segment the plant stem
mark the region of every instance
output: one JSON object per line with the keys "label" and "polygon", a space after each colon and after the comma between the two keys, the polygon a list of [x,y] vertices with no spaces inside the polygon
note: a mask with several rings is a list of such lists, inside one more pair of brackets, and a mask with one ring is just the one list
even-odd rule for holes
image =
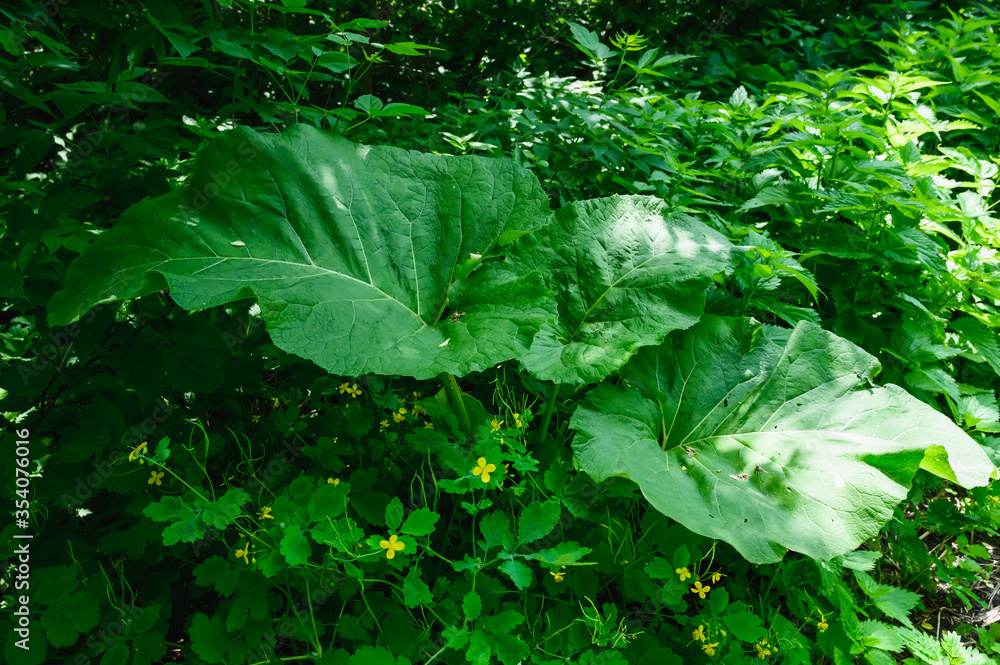
{"label": "plant stem", "polygon": [[457,381],[454,375],[450,373],[444,373],[441,378],[445,389],[452,404],[452,408],[459,420],[461,426],[467,436],[472,436],[472,431],[470,419],[462,398],[462,394],[457,384]]}
{"label": "plant stem", "polygon": [[541,425],[536,435],[535,442],[536,447],[540,445],[543,440],[548,428],[550,421],[555,409],[556,402],[561,385],[557,383],[552,385],[546,400],[545,411],[544,409]]}

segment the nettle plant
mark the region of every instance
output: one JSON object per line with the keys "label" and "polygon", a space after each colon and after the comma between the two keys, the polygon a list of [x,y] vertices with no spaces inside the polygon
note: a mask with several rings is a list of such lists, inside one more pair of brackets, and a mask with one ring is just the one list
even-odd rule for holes
{"label": "nettle plant", "polygon": [[[237,127],[204,147],[186,184],[166,195],[139,202],[75,261],[49,309],[52,325],[71,323],[95,305],[165,290],[183,309],[199,310],[253,297],[274,343],[340,376],[396,375],[443,380],[442,399],[458,424],[453,436],[463,444],[486,414],[473,398],[461,392],[456,379],[514,358],[536,379],[552,381],[538,435],[544,437],[561,386],[594,384],[615,377],[590,391],[573,416],[575,464],[597,481],[614,476],[631,478],[652,506],[696,533],[729,542],[751,563],[777,562],[788,549],[826,560],[854,549],[887,522],[920,468],[965,487],[987,485],[996,469],[979,445],[943,415],[895,385],[874,386],[879,362],[862,349],[808,321],[786,330],[746,318],[703,315],[708,287],[732,268],[736,248],[719,233],[651,196],[614,196],[572,203],[552,213],[536,176],[507,159],[438,155],[354,144],[330,132],[298,124],[279,135]],[[310,539],[329,545],[329,533],[289,523],[281,551],[290,562],[302,563]],[[160,517],[188,519],[186,511],[152,507]],[[344,500],[331,487],[329,501]]]}

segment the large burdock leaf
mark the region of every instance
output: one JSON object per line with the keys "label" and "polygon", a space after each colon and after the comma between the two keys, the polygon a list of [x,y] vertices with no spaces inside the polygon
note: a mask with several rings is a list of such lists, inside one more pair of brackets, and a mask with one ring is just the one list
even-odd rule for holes
{"label": "large burdock leaf", "polygon": [[671,330],[688,328],[697,322],[703,311],[710,277],[726,268],[733,246],[720,234],[690,216],[670,211],[661,199],[643,196],[614,196],[573,203],[556,212],[556,222],[525,238],[512,250],[511,256],[538,269],[557,298],[559,320],[545,324],[522,359],[526,368],[537,377],[559,383],[594,383],[622,367],[639,347],[659,344]]}
{"label": "large burdock leaf", "polygon": [[788,548],[824,560],[851,550],[876,533],[906,494],[918,467],[968,487],[987,484],[994,469],[979,445],[942,414],[893,385],[873,386],[868,380],[879,368],[877,360],[855,345],[811,323],[800,322],[792,332],[758,325],[750,320],[710,317],[660,346],[642,349],[626,367],[626,380],[633,388],[605,385],[591,392],[572,418],[571,426],[578,430],[574,445],[578,465],[597,480],[617,475],[631,478],[655,508],[700,534],[730,542],[748,560],[759,563],[778,561]]}
{"label": "large burdock leaf", "polygon": [[273,341],[283,349],[312,360],[334,374],[353,375],[371,372],[428,378],[442,372],[464,375],[520,354],[542,323],[556,314],[550,295],[537,274],[527,274],[507,261],[486,256],[503,244],[550,221],[547,199],[534,175],[507,159],[437,156],[388,147],[365,147],[303,124],[276,135],[236,127],[204,148],[187,183],[170,194],[136,204],[69,267],[65,289],[54,297],[49,308],[52,323],[70,323],[98,303],[143,295],[166,287],[180,307],[197,310],[256,296]]}

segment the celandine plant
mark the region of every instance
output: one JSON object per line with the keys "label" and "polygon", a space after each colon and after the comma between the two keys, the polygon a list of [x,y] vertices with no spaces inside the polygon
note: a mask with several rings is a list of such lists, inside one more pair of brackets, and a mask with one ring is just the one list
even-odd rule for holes
{"label": "celandine plant", "polygon": [[[527,657],[527,647],[511,633],[526,617],[509,608],[476,623],[496,584],[482,572],[494,566],[525,594],[533,583],[531,563],[549,568],[551,591],[598,582],[585,557],[629,561],[626,551],[641,552],[627,525],[608,522],[608,550],[561,541],[562,516],[586,516],[562,468],[554,464],[544,478],[548,496],[522,506],[516,526],[480,491],[499,486],[513,472],[537,471],[537,462],[520,441],[531,409],[516,405],[491,420],[477,400],[461,391],[456,380],[506,361],[519,361],[531,380],[550,380],[535,449],[559,456],[544,439],[562,386],[588,391],[571,419],[576,468],[628,495],[637,486],[647,503],[686,528],[646,515],[643,537],[649,547],[674,547],[673,560],[653,558],[625,586],[679,610],[689,595],[707,603],[707,614],[694,613],[693,640],[709,658],[731,642],[730,654],[809,653],[775,617],[766,630],[751,607],[717,587],[725,572],[711,569],[715,550],[689,532],[728,542],[751,564],[777,563],[788,550],[863,572],[865,562],[837,559],[877,533],[906,494],[919,468],[968,488],[987,484],[995,469],[978,444],[945,417],[896,386],[874,386],[879,362],[857,346],[807,321],[788,329],[759,324],[751,318],[702,315],[712,278],[733,269],[734,246],[721,234],[654,197],[616,196],[573,203],[553,213],[535,176],[507,159],[441,156],[353,144],[331,133],[298,124],[279,135],[232,129],[203,149],[185,186],[134,206],[75,261],[49,309],[51,324],[68,324],[99,304],[167,290],[178,306],[197,311],[253,297],[274,344],[340,376],[439,378],[444,388],[434,399],[383,404],[382,432],[426,413],[428,427],[405,440],[460,476],[435,481],[435,490],[469,496],[461,505],[473,525],[474,555],[454,561],[437,554],[434,537],[441,513],[424,506],[406,512],[399,499],[353,500],[376,482],[361,473],[349,483],[297,478],[272,502],[241,513],[251,496],[232,486],[219,498],[194,489],[149,505],[143,514],[164,523],[163,544],[199,541],[214,528],[240,531],[231,558],[271,579],[291,567],[310,567],[316,545],[363,590],[371,581],[359,565],[378,556],[402,575],[397,591],[408,608],[431,608],[434,595],[417,566],[403,571],[412,552],[429,551],[472,579],[458,618],[438,617],[449,629],[435,656],[461,648],[469,662],[487,664],[493,653],[508,665]],[[616,649],[639,634],[617,619],[617,609],[580,594],[581,617],[591,644]],[[224,662],[226,650],[209,636],[223,631],[221,619],[198,615],[191,632],[206,662]],[[207,583],[231,585],[229,565],[219,560],[200,570]],[[880,629],[856,621],[842,629],[858,644]],[[339,386],[344,400],[356,400],[363,391],[353,379]],[[381,532],[365,531],[347,512],[348,504]],[[397,663],[367,650],[356,663]],[[162,443],[149,461],[165,466],[170,450]],[[335,437],[309,455],[337,455]],[[323,651],[315,623],[301,637]],[[817,626],[830,626],[824,609],[814,604]]]}

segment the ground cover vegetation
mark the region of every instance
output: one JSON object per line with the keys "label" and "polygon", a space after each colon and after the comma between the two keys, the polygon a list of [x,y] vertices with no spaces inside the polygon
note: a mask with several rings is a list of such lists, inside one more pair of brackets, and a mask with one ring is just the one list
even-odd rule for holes
{"label": "ground cover vegetation", "polygon": [[0,460],[13,522],[3,528],[2,609],[12,622],[2,653],[9,663],[345,663],[349,665],[792,663],[994,663],[1000,654],[995,605],[1000,453],[1000,223],[994,213],[1000,137],[999,12],[984,4],[590,2],[423,3],[55,1],[2,9],[0,208],[0,405],[9,455]]}

